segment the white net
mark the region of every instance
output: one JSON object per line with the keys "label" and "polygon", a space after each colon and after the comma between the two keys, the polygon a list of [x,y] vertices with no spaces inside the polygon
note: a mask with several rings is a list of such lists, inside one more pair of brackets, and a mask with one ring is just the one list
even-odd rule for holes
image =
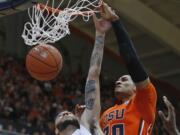
{"label": "white net", "polygon": [[[67,0],[61,0],[57,7],[54,7],[55,3],[55,0],[52,0],[51,6],[49,8],[49,2],[46,3],[46,5],[38,4],[29,9],[28,12],[30,18],[30,22],[26,22],[24,26],[24,30],[22,36],[25,42],[25,44],[30,45],[34,45],[44,43],[53,43],[59,40],[64,37],[68,34],[70,34],[69,26],[69,22],[70,22],[77,18],[78,15],[82,16],[84,21],[88,21],[90,17],[94,12],[98,12],[98,8],[99,8],[101,4],[100,0],[74,0],[69,0],[67,4]],[[59,11],[64,7],[63,10]]]}

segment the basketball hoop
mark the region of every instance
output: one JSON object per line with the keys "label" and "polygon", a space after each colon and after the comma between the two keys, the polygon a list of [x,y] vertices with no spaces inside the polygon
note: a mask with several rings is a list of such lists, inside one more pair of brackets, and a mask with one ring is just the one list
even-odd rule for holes
{"label": "basketball hoop", "polygon": [[[79,16],[83,16],[82,17],[84,21],[88,21],[91,15],[92,16],[95,12],[99,12],[98,9],[101,5],[101,0],[69,0],[68,3],[64,2],[68,0],[61,0],[57,7],[53,6],[55,5],[55,0],[52,0],[51,6],[49,6],[49,1],[47,1],[46,5],[42,4],[38,4],[29,9],[28,10],[29,17],[31,21],[30,22],[26,22],[24,26],[24,30],[22,36],[25,42],[25,44],[32,46],[33,45],[40,44],[53,43],[59,40],[64,37],[68,34],[70,34],[69,26],[69,22],[73,21],[75,19]],[[66,7],[62,10],[59,10],[63,8],[61,7]]]}

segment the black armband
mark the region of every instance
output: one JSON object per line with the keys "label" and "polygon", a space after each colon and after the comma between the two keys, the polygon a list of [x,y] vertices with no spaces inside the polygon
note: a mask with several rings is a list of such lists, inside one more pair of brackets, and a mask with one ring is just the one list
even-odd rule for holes
{"label": "black armband", "polygon": [[132,78],[135,83],[137,83],[145,80],[149,77],[148,76],[141,62],[140,61],[133,44],[128,34],[128,33],[122,23],[119,20],[117,21],[112,22],[112,25],[114,29],[116,37],[117,37],[118,45],[120,54],[124,61],[127,67],[128,71]]}

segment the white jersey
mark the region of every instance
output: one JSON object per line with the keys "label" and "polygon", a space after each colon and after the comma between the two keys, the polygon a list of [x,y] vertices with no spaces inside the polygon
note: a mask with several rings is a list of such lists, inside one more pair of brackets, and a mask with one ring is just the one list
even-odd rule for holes
{"label": "white jersey", "polygon": [[80,129],[78,129],[71,135],[92,135],[84,126],[80,125]]}

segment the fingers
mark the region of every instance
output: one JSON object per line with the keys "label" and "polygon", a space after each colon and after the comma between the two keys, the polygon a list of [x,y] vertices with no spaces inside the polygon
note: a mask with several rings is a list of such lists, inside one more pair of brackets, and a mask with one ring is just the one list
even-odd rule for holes
{"label": "fingers", "polygon": [[98,21],[97,15],[96,17],[96,14],[93,14],[93,20],[96,25]]}
{"label": "fingers", "polygon": [[100,13],[104,13],[105,11],[104,10],[105,6],[104,8],[104,2],[102,2],[101,5],[100,9]]}
{"label": "fingers", "polygon": [[86,107],[86,105],[81,105],[80,107],[83,109],[87,108]]}
{"label": "fingers", "polygon": [[87,107],[84,105],[80,105],[78,109],[80,110],[80,111],[85,109]]}
{"label": "fingers", "polygon": [[166,119],[165,115],[164,114],[162,111],[158,111],[158,113],[162,121],[165,121]]}
{"label": "fingers", "polygon": [[168,109],[168,117],[170,118],[174,117],[174,112],[175,114],[174,109],[174,108],[170,101],[168,100],[166,96],[163,96],[163,100],[165,104]]}
{"label": "fingers", "polygon": [[79,108],[79,104],[78,103],[75,107],[75,113],[77,113]]}
{"label": "fingers", "polygon": [[102,5],[104,10],[108,8],[109,7],[107,3],[103,2]]}
{"label": "fingers", "polygon": [[168,109],[169,107],[170,110],[174,110],[174,108],[170,101],[168,100],[166,96],[163,96],[163,99]]}
{"label": "fingers", "polygon": [[102,6],[100,14],[101,14],[102,18],[103,18],[109,21],[114,21],[119,19],[119,17],[115,12],[108,4],[104,3],[103,2]]}
{"label": "fingers", "polygon": [[81,113],[83,111],[85,111],[83,110],[87,107],[85,105],[81,105],[77,104],[75,107],[75,112],[77,113]]}
{"label": "fingers", "polygon": [[114,13],[114,9],[113,11],[112,9],[107,3],[103,3],[103,7],[104,13],[108,13],[109,12]]}
{"label": "fingers", "polygon": [[98,20],[96,14],[93,14],[93,20],[96,21]]}
{"label": "fingers", "polygon": [[106,14],[108,12],[108,8],[109,10],[110,8],[107,4],[103,2],[101,10],[101,12],[100,12],[102,16]]}

